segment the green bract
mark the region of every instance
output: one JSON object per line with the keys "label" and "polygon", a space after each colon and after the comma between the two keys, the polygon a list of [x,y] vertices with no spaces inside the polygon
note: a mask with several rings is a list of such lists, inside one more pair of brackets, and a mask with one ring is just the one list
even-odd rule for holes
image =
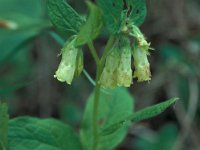
{"label": "green bract", "polygon": [[56,78],[60,81],[63,82],[68,82],[66,83],[71,84],[76,72],[76,75],[79,75],[81,72],[83,68],[83,56],[80,48],[76,47],[75,46],[76,37],[73,37],[73,38],[66,42],[62,50],[61,49],[62,58],[57,71],[56,72],[54,76]]}

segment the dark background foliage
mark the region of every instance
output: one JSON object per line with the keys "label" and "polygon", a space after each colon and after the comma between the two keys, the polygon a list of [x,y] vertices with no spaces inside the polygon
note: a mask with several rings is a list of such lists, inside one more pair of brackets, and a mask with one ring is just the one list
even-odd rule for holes
{"label": "dark background foliage", "polygon": [[[141,27],[147,38],[155,49],[149,58],[151,63],[152,78],[151,82],[139,83],[135,81],[130,91],[135,100],[136,110],[162,101],[174,97],[179,97],[180,101],[174,106],[155,118],[144,121],[136,124],[130,128],[128,136],[118,148],[120,150],[127,150],[131,149],[144,150],[155,150],[159,149],[174,150],[196,150],[200,148],[199,138],[200,140],[200,106],[199,108],[200,79],[200,0],[147,0],[147,5],[148,11],[146,21]],[[53,76],[60,60],[58,56],[61,47],[52,36],[54,30],[49,21],[47,14],[46,1],[42,0],[34,0],[30,1],[24,0],[0,0],[0,100],[8,103],[11,118],[23,115],[29,115],[44,118],[51,117],[58,118],[76,127],[78,131],[83,112],[85,101],[92,90],[93,86],[83,74],[73,82],[71,86],[57,81]],[[86,70],[90,73],[93,79],[95,74],[95,65],[86,47],[84,53]],[[78,12],[83,14],[87,12],[86,6],[83,0],[70,0],[68,1]],[[107,39],[107,35],[105,32],[95,43],[100,53]]]}

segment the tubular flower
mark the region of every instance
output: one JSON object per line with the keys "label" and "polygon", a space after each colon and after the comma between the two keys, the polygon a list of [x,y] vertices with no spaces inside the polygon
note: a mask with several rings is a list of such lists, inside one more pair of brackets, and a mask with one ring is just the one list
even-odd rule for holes
{"label": "tubular flower", "polygon": [[101,85],[105,88],[113,88],[117,86],[117,74],[116,72],[119,65],[120,58],[119,55],[118,50],[119,52],[117,45],[119,44],[117,43],[116,42],[112,49],[108,55],[106,59],[106,62],[102,73],[100,79],[100,81],[99,81]]}
{"label": "tubular flower", "polygon": [[62,82],[66,82],[70,85],[74,77],[75,73],[77,69],[78,68],[76,67],[80,65],[77,65],[77,61],[79,62],[79,59],[77,59],[78,56],[78,54],[81,50],[79,48],[75,47],[75,42],[76,38],[73,38],[66,42],[62,50],[61,49],[62,58],[58,68],[54,76],[56,78],[60,81]]}
{"label": "tubular flower", "polygon": [[138,46],[139,47],[135,47],[133,51],[134,63],[135,69],[134,73],[134,77],[137,77],[139,82],[146,81],[147,81],[151,80],[150,65],[147,58],[148,52],[147,50],[143,48]]}
{"label": "tubular flower", "polygon": [[132,30],[132,33],[131,31],[130,35],[136,38],[135,44],[135,48],[133,49],[134,65],[135,69],[134,73],[134,77],[137,77],[139,82],[146,81],[147,81],[151,80],[150,65],[148,61],[147,55],[149,55],[150,43],[148,43],[138,27],[134,25],[131,26]]}
{"label": "tubular flower", "polygon": [[131,48],[129,39],[125,37],[123,37],[118,40],[117,40],[112,49],[108,55],[106,59],[106,62],[102,73],[100,79],[100,84],[105,88],[113,88],[119,86],[129,87],[132,83],[132,78],[131,59]]}
{"label": "tubular flower", "polygon": [[119,65],[117,69],[117,85],[119,86],[130,87],[130,86],[132,83],[132,77],[131,60],[131,48],[129,39],[125,37],[123,37],[120,42],[121,46],[120,44],[120,61]]}

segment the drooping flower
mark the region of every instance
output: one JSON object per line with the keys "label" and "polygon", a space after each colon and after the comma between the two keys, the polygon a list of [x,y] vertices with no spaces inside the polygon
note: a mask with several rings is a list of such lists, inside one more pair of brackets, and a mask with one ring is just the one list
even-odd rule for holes
{"label": "drooping flower", "polygon": [[135,69],[134,73],[134,77],[137,77],[139,82],[146,81],[152,80],[151,79],[150,64],[149,64],[147,56],[148,55],[148,51],[142,47],[136,46],[133,50],[134,63]]}
{"label": "drooping flower", "polygon": [[147,56],[149,55],[150,43],[147,42],[144,36],[138,27],[134,25],[132,25],[131,28],[132,28],[132,32],[129,34],[132,36],[136,39],[135,42],[135,46],[133,50],[134,64],[135,69],[134,73],[134,77],[138,78],[138,79],[139,82],[152,80],[151,79],[150,64],[149,64]]}
{"label": "drooping flower", "polygon": [[[75,48],[75,43],[76,37],[73,37],[73,38],[67,41],[61,51],[62,58],[58,68],[54,76],[56,78],[60,81],[62,82],[66,82],[70,85],[75,75],[76,70],[78,69],[78,75],[82,71],[79,63],[81,63],[83,62],[79,60],[78,54],[80,53],[81,49],[76,47]],[[78,66],[77,64],[78,62]]]}
{"label": "drooping flower", "polygon": [[132,77],[131,60],[131,48],[129,39],[126,37],[122,37],[120,41],[120,61],[119,65],[117,69],[117,85],[119,86],[130,87],[130,86],[132,83]]}
{"label": "drooping flower", "polygon": [[102,73],[100,79],[100,84],[105,88],[113,88],[119,86],[129,87],[132,83],[132,78],[131,59],[131,51],[130,42],[128,38],[126,37],[120,37],[115,43],[113,47],[108,55],[106,59],[106,62]]}
{"label": "drooping flower", "polygon": [[102,86],[102,87],[107,88],[113,88],[117,86],[117,73],[116,73],[119,63],[120,59],[119,54],[118,43],[116,42],[108,55],[106,59],[105,65],[99,81]]}

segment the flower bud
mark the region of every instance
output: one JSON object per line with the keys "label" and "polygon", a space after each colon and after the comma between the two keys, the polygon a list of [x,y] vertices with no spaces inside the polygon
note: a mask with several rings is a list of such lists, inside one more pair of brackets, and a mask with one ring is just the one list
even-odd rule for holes
{"label": "flower bud", "polygon": [[131,60],[131,48],[129,39],[125,37],[123,37],[120,41],[120,61],[119,65],[117,69],[117,85],[119,86],[130,87],[130,86],[132,83],[132,77]]}
{"label": "flower bud", "polygon": [[107,88],[113,88],[117,86],[117,75],[116,71],[118,67],[120,59],[119,61],[119,54],[117,44],[116,42],[112,49],[108,55],[106,59],[106,62],[102,73],[100,79],[100,81],[99,81],[102,86],[102,87]]}
{"label": "flower bud", "polygon": [[54,76],[56,78],[60,81],[62,82],[66,82],[70,85],[74,77],[76,66],[77,55],[79,50],[76,46],[75,48],[75,42],[76,38],[73,38],[66,42],[62,50],[61,49],[62,58],[57,71],[56,72]]}
{"label": "flower bud", "polygon": [[137,77],[139,82],[146,81],[147,81],[151,80],[150,65],[147,58],[148,52],[147,50],[142,47],[136,46],[138,47],[135,47],[133,51],[134,63],[135,69],[134,73],[134,77]]}

